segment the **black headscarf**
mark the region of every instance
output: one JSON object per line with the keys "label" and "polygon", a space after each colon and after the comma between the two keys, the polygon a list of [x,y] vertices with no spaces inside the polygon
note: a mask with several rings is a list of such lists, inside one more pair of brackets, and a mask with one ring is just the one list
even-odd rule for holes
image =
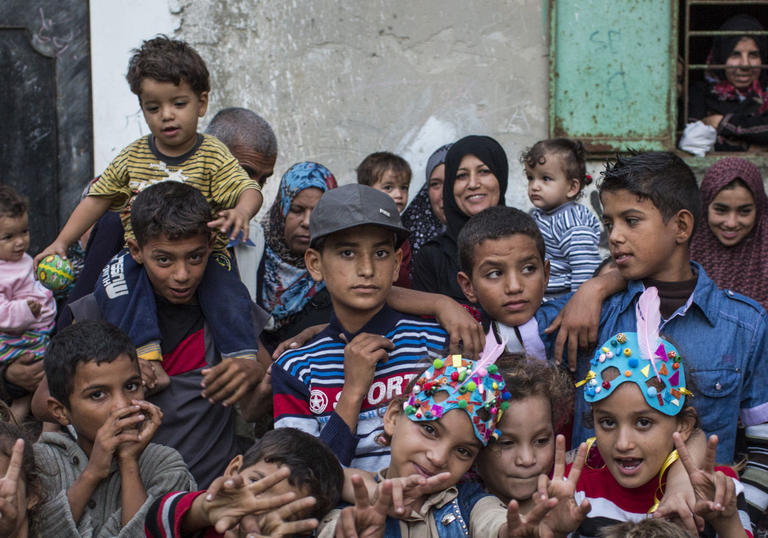
{"label": "black headscarf", "polygon": [[446,217],[447,225],[446,232],[455,243],[459,233],[470,217],[462,212],[457,205],[454,195],[454,186],[457,171],[464,156],[473,155],[483,162],[493,173],[498,180],[500,193],[498,205],[505,206],[505,195],[508,182],[508,163],[506,154],[500,144],[494,139],[487,136],[471,135],[463,138],[453,144],[446,155],[445,164],[445,178],[443,188],[443,206]]}
{"label": "black headscarf", "polygon": [[[761,63],[766,63],[766,53],[768,53],[768,37],[764,35],[755,35],[750,32],[763,31],[765,27],[755,18],[746,14],[738,14],[726,20],[719,29],[722,31],[743,31],[745,34],[739,35],[716,36],[713,40],[713,45],[711,53],[712,64],[719,65],[724,65],[735,47],[742,38],[747,37],[754,39],[760,51]],[[725,74],[722,69],[712,70],[719,80],[726,80]],[[761,75],[766,74],[764,69]]]}
{"label": "black headscarf", "polygon": [[411,245],[411,250],[413,257],[417,254],[422,245],[443,231],[444,225],[434,213],[429,196],[430,180],[433,171],[440,165],[445,163],[445,157],[451,144],[446,144],[437,149],[429,158],[426,167],[426,180],[424,185],[412,200],[401,216],[402,223],[410,232],[409,240]]}

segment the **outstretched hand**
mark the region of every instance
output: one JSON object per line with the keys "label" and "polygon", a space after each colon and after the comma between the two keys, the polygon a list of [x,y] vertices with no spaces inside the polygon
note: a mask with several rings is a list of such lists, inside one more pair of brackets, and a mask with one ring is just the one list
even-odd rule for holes
{"label": "outstretched hand", "polygon": [[543,474],[540,478],[544,478],[546,486],[545,490],[549,496],[558,500],[558,505],[548,513],[543,523],[554,535],[564,535],[575,531],[589,512],[591,508],[589,501],[585,499],[578,505],[574,496],[580,475],[585,463],[587,448],[585,443],[581,444],[578,449],[575,460],[567,477],[565,475],[565,439],[563,435],[556,435],[555,460],[552,479],[548,480]]}
{"label": "outstretched hand", "polygon": [[696,499],[694,510],[696,514],[715,525],[718,519],[738,518],[738,512],[736,500],[735,485],[732,479],[720,471],[714,470],[718,439],[716,435],[710,436],[707,443],[707,449],[704,464],[700,467],[693,461],[683,440],[679,433],[675,432],[673,438],[680,458],[690,478]]}
{"label": "outstretched hand", "polygon": [[250,218],[244,210],[237,207],[224,210],[218,212],[218,218],[208,223],[208,227],[212,229],[216,229],[223,234],[228,234],[229,240],[234,240],[241,233],[243,243],[247,240],[249,232],[249,222]]}
{"label": "outstretched hand", "polygon": [[567,350],[568,367],[571,372],[576,372],[579,349],[587,349],[594,346],[597,341],[601,307],[601,303],[595,301],[594,295],[589,292],[588,281],[579,288],[544,332],[548,334],[557,332],[554,349],[555,361],[560,364],[563,360],[563,350]]}
{"label": "outstretched hand", "polygon": [[206,493],[203,507],[211,524],[217,532],[222,533],[238,524],[241,518],[246,515],[260,515],[285,506],[294,501],[297,495],[293,492],[276,495],[269,493],[270,488],[283,480],[287,479],[290,474],[290,469],[282,465],[277,471],[253,483],[246,484],[243,478],[239,473],[229,477],[223,476],[215,479]]}
{"label": "outstretched hand", "polygon": [[436,319],[449,335],[449,354],[461,354],[468,358],[477,359],[483,350],[485,343],[485,336],[482,325],[459,303],[447,297],[443,297],[435,313]]}
{"label": "outstretched hand", "polygon": [[314,497],[304,497],[295,500],[275,510],[270,511],[261,516],[246,516],[241,520],[239,537],[245,534],[246,538],[278,538],[288,536],[303,535],[314,530],[318,525],[318,520],[314,518],[300,519],[294,519],[308,512],[317,502]]}
{"label": "outstretched hand", "polygon": [[[414,474],[407,477],[397,478],[391,479],[392,485],[392,502],[391,509],[388,515],[395,518],[401,518],[408,515],[413,509],[417,509],[420,505],[423,498],[431,492],[447,488],[447,483],[450,479],[450,473],[444,472],[426,478],[418,474]],[[383,485],[380,485],[376,494],[376,500],[380,496]]]}
{"label": "outstretched hand", "polygon": [[359,475],[352,475],[351,479],[355,496],[355,505],[342,510],[336,524],[335,533],[336,538],[383,538],[386,525],[387,514],[393,509],[393,500],[392,495],[393,485],[391,480],[383,480],[376,503],[371,504],[368,491]]}
{"label": "outstretched hand", "polygon": [[546,527],[542,527],[542,522],[547,515],[558,503],[557,499],[546,497],[548,496],[540,491],[534,494],[534,506],[527,514],[523,515],[520,513],[518,501],[514,500],[510,501],[507,510],[507,520],[506,525],[499,530],[499,538],[551,538],[554,536]]}

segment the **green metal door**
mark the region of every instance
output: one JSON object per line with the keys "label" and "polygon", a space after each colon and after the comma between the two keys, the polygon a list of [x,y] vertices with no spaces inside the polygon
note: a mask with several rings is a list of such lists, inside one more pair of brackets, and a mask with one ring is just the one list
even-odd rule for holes
{"label": "green metal door", "polygon": [[676,119],[675,90],[677,5],[669,0],[549,0],[550,34],[550,91],[549,130],[552,137],[569,137],[581,139],[590,152],[607,153],[633,148],[640,150],[669,150],[674,148]]}

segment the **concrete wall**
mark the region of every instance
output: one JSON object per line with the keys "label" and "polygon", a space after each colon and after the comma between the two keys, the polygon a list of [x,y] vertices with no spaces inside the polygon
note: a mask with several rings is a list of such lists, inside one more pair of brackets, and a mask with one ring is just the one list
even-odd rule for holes
{"label": "concrete wall", "polygon": [[178,17],[173,13],[178,11],[178,6],[169,5],[168,0],[134,0],[127,2],[120,0],[92,0],[89,5],[91,22],[91,59],[93,99],[94,145],[94,172],[99,175],[120,150],[132,141],[149,132],[140,110],[136,96],[130,92],[125,76],[131,50],[140,45],[141,41],[158,33],[173,34],[178,25]]}
{"label": "concrete wall", "polygon": [[[487,0],[472,3],[465,0],[374,0],[363,2],[328,0],[144,0],[125,4],[114,0],[91,1],[94,63],[94,111],[97,173],[121,147],[147,131],[123,77],[130,49],[157,32],[165,32],[192,43],[207,62],[212,74],[211,107],[201,127],[222,107],[245,106],[263,115],[274,127],[280,144],[276,178],[297,160],[315,160],[328,166],[342,183],[354,181],[354,168],[370,152],[387,149],[401,154],[413,165],[412,196],[423,181],[425,160],[436,147],[470,133],[487,134],[500,140],[509,155],[511,176],[508,202],[528,207],[525,185],[517,160],[522,149],[547,135],[547,51],[541,0]],[[277,181],[269,181],[267,199],[273,195]],[[117,94],[121,110],[112,112]]]}

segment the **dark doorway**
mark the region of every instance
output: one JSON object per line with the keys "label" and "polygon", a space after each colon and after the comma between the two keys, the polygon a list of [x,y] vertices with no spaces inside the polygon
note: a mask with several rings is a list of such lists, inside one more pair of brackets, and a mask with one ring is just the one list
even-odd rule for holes
{"label": "dark doorway", "polygon": [[91,89],[88,0],[47,1],[5,0],[0,4],[0,96],[0,118],[3,127],[0,131],[0,181],[11,185],[30,199],[31,254],[36,253],[53,240],[79,198],[79,194],[93,175],[92,159]]}

